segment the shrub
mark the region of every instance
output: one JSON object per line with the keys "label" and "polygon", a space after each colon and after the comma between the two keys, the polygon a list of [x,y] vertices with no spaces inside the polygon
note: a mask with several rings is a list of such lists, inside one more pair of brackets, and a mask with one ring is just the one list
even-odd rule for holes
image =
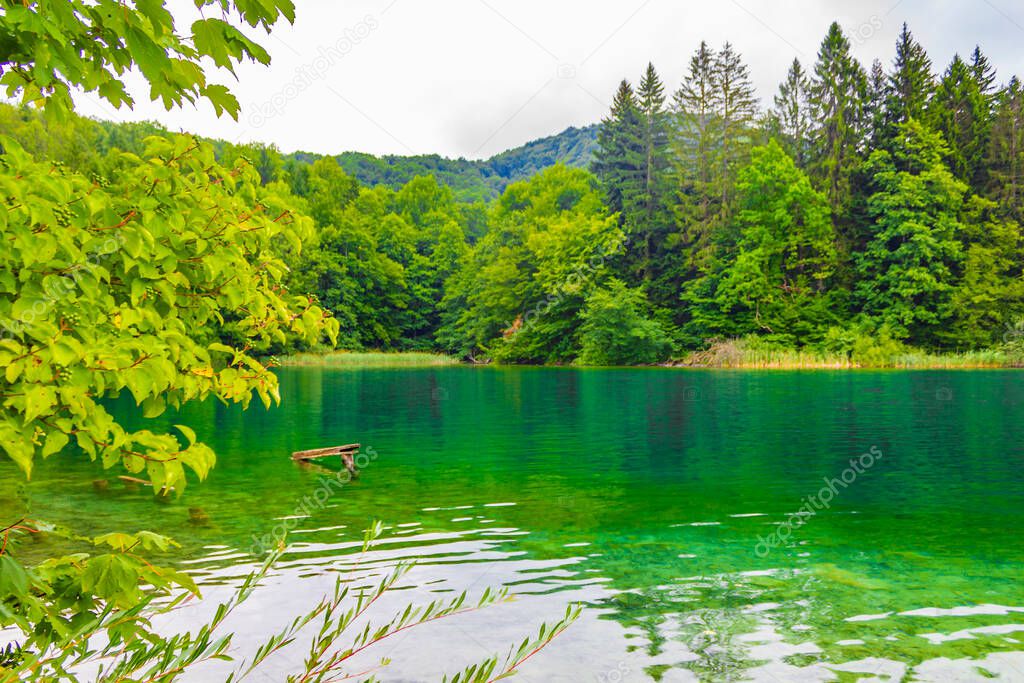
{"label": "shrub", "polygon": [[596,290],[588,298],[582,315],[583,323],[581,330],[582,349],[577,361],[580,365],[601,366],[652,364],[667,359],[671,351],[671,342],[659,323],[645,316],[642,311],[645,304],[645,298],[641,291],[631,289],[617,279],[612,279],[606,286]]}

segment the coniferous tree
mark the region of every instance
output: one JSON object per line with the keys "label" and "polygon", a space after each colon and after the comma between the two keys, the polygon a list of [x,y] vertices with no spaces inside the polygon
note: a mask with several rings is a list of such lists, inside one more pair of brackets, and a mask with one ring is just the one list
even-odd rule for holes
{"label": "coniferous tree", "polygon": [[955,175],[976,190],[982,186],[983,165],[988,147],[990,124],[987,101],[976,78],[976,72],[956,54],[939,84],[929,109],[929,119],[933,127],[942,134],[949,148],[950,154],[948,162]]}
{"label": "coniferous tree", "polygon": [[773,107],[769,115],[769,127],[784,149],[794,160],[798,167],[804,168],[808,160],[809,134],[812,123],[809,100],[810,81],[798,59],[794,59],[787,73],[786,80],[779,86],[779,90],[773,99]]}
{"label": "coniferous tree", "polygon": [[624,222],[629,211],[635,206],[644,188],[644,177],[643,118],[632,87],[627,80],[622,80],[614,97],[609,115],[602,121],[593,169],[603,187],[609,209],[620,214],[620,222]]}
{"label": "coniferous tree", "polygon": [[985,55],[980,51],[980,46],[976,46],[971,55],[971,69],[976,80],[983,95],[990,96],[994,91],[994,87],[996,79],[996,72]]}
{"label": "coniferous tree", "polygon": [[723,221],[727,221],[732,211],[733,190],[736,176],[740,168],[749,158],[754,125],[757,115],[757,99],[747,65],[727,41],[717,55],[714,64],[716,76],[718,114],[721,139],[719,143],[718,155]]}
{"label": "coniferous tree", "polygon": [[966,201],[962,220],[964,253],[961,282],[952,295],[951,306],[955,316],[940,334],[946,346],[955,347],[984,348],[1001,343],[1006,330],[1024,315],[1024,261],[1019,257],[1023,237],[1020,223],[1012,219],[1001,217],[998,203],[976,195]]}
{"label": "coniferous tree", "polygon": [[899,125],[906,123],[912,119],[924,121],[929,102],[935,91],[935,81],[932,71],[932,63],[923,47],[915,39],[904,22],[896,47],[896,55],[888,81],[887,121],[889,125],[887,141],[891,141]]}
{"label": "coniferous tree", "polygon": [[888,97],[888,81],[881,60],[875,59],[872,64],[868,77],[867,92],[865,111],[865,145],[868,150],[880,148],[885,134],[886,104]]}
{"label": "coniferous tree", "polygon": [[820,48],[811,85],[810,98],[816,126],[811,139],[811,170],[826,192],[833,210],[834,221],[842,214],[850,200],[851,176],[858,162],[859,146],[863,134],[867,88],[867,77],[863,69],[850,53],[850,44],[838,24],[834,22]]}
{"label": "coniferous tree", "polygon": [[1004,215],[1024,224],[1024,86],[1015,76],[997,96],[988,159],[986,166],[988,177],[988,196],[999,204]]}
{"label": "coniferous tree", "polygon": [[655,260],[668,232],[670,224],[666,197],[670,162],[669,157],[669,135],[664,86],[653,66],[650,62],[638,86],[637,97],[643,124],[643,191],[640,205],[636,207],[635,229],[643,234],[643,259],[642,268],[645,281],[649,283],[655,275]]}
{"label": "coniferous tree", "polygon": [[677,220],[681,228],[683,244],[686,249],[684,270],[691,274],[706,254],[714,225],[719,214],[719,201],[721,196],[715,159],[721,138],[721,127],[717,112],[718,73],[715,67],[715,52],[703,41],[690,60],[689,69],[673,99],[675,124],[673,148],[680,189]]}

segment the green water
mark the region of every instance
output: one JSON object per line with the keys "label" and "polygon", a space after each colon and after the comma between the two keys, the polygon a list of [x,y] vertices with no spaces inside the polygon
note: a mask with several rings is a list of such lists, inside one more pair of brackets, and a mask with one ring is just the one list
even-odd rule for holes
{"label": "green water", "polygon": [[[210,479],[167,504],[116,483],[100,492],[89,482],[103,475],[91,465],[64,460],[47,462],[27,489],[34,516],[74,523],[81,532],[147,527],[179,538],[187,565],[216,591],[253,566],[249,551],[288,523],[291,552],[238,628],[247,641],[283,624],[323,590],[333,572],[352,563],[352,548],[371,518],[389,523],[386,541],[365,565],[377,571],[400,558],[419,561],[396,598],[403,602],[506,583],[524,598],[387,647],[395,663],[378,675],[384,680],[432,680],[521,636],[542,619],[554,619],[571,600],[587,605],[581,621],[524,669],[521,680],[991,680],[1024,680],[1024,419],[1024,375],[1009,371],[943,372],[758,372],[456,368],[412,370],[291,369],[280,372],[284,405],[268,413],[258,406],[246,413],[210,402],[156,423],[188,422],[220,455]],[[374,454],[357,482],[317,495],[323,474],[291,463],[291,451],[357,441]],[[849,480],[773,549],[762,542],[844,470]],[[0,471],[5,507],[13,509],[14,470],[5,463]],[[854,473],[850,460],[872,452]]]}

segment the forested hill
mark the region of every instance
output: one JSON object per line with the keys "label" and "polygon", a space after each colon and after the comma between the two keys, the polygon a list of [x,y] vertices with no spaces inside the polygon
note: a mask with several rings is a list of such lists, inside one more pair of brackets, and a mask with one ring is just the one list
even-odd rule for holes
{"label": "forested hill", "polygon": [[[452,188],[461,201],[493,200],[512,182],[529,178],[544,169],[559,163],[571,167],[586,168],[590,166],[597,143],[599,123],[581,128],[570,127],[558,134],[533,141],[485,160],[450,159],[435,154],[408,156],[389,155],[380,157],[358,152],[345,152],[336,157],[342,168],[365,185],[372,186],[383,185],[396,190],[418,176],[433,175],[438,181]],[[285,156],[286,162],[311,163],[325,155],[300,152]]]}
{"label": "forested hill", "polygon": [[[380,157],[360,152],[344,152],[334,157],[343,170],[367,187],[383,186],[397,190],[417,177],[434,176],[438,182],[451,188],[458,201],[470,203],[477,201],[489,202],[497,198],[510,183],[530,178],[537,173],[558,163],[568,167],[588,169],[594,157],[600,124],[593,124],[582,128],[570,127],[558,134],[532,141],[484,160],[450,159],[435,154],[408,156],[389,155]],[[116,123],[76,117],[75,122],[64,128],[53,128],[28,111],[0,103],[0,134],[8,134],[26,127],[36,130],[28,137],[38,142],[38,146],[30,143],[29,148],[43,153],[50,147],[60,148],[62,157],[74,165],[82,158],[116,149],[141,154],[144,138],[153,135],[166,135],[170,131],[155,122]],[[297,177],[304,177],[313,162],[331,155],[305,152],[282,154],[272,145],[257,144],[235,145],[219,139],[208,139],[220,158],[233,157],[241,150],[256,163],[265,182],[276,176],[282,168]]]}

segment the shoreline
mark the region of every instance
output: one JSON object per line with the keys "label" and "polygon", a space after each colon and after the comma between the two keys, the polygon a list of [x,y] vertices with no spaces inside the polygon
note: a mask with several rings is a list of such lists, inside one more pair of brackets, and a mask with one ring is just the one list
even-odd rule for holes
{"label": "shoreline", "polygon": [[975,354],[921,355],[911,353],[899,355],[879,364],[864,364],[836,357],[816,357],[795,352],[780,353],[778,357],[713,359],[700,358],[700,353],[652,365],[616,366],[584,366],[569,364],[485,363],[467,361],[442,353],[424,352],[339,351],[307,352],[279,357],[278,367],[316,367],[362,369],[386,368],[497,367],[600,369],[644,369],[742,370],[819,371],[935,370],[1005,370],[1022,369],[1021,363],[1012,361],[1009,357],[979,357]]}

